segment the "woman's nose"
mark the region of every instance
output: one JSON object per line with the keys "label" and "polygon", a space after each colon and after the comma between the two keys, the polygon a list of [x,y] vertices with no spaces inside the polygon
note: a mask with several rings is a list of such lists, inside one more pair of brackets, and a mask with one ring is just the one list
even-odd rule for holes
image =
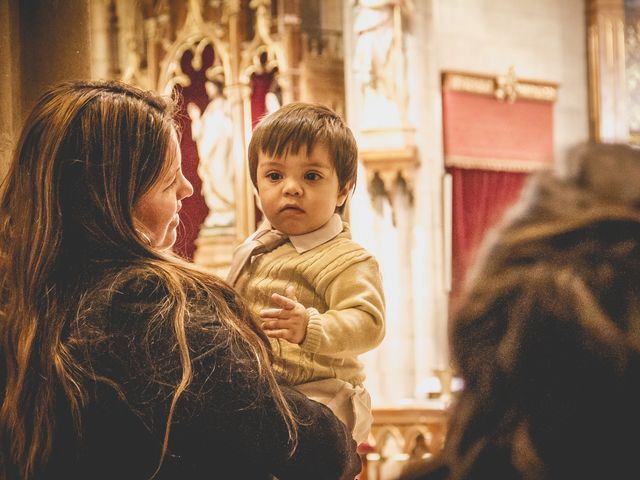
{"label": "woman's nose", "polygon": [[181,173],[182,179],[181,178],[182,182],[180,189],[178,191],[178,196],[180,200],[191,196],[194,192],[193,186],[192,185],[186,177]]}

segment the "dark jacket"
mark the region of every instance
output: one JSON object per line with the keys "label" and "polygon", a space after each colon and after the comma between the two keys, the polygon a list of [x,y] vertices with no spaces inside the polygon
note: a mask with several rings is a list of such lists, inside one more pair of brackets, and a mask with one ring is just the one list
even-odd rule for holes
{"label": "dark jacket", "polygon": [[[219,321],[215,306],[198,292],[191,295],[185,327],[193,366],[192,381],[177,403],[169,439],[169,451],[155,479],[268,479],[272,475],[280,479],[353,479],[360,469],[360,461],[349,433],[329,409],[286,387],[281,387],[298,420],[299,446],[289,458],[289,436],[264,376],[258,370],[257,362],[243,342]],[[81,438],[74,434],[65,398],[61,397],[53,454],[41,479],[149,479],[158,465],[172,393],[181,376],[180,357],[171,320],[157,318],[157,305],[168,298],[160,281],[126,281],[115,289],[97,289],[81,302],[81,322],[71,329],[65,345],[80,363],[95,373],[97,379],[87,382],[88,402],[82,409]]]}

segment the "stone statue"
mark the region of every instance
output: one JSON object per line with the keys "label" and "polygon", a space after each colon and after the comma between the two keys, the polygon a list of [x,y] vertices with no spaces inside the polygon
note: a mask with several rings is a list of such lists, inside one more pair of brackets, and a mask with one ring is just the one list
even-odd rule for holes
{"label": "stone statue", "polygon": [[203,112],[193,103],[187,104],[187,110],[191,120],[192,139],[196,142],[199,158],[199,162],[197,171],[202,181],[202,191],[209,213],[204,222],[204,227],[211,228],[229,227],[234,225],[236,217],[235,192],[235,177],[233,151],[233,126],[228,103],[222,92],[220,84],[208,81],[204,84],[210,101]]}
{"label": "stone statue", "polygon": [[[411,8],[410,0],[355,0],[355,11],[354,32],[356,36],[354,65],[356,77],[362,89],[363,101],[363,119],[385,123],[385,125],[377,124],[369,127],[397,126],[401,124],[401,112],[404,108],[405,95],[404,90],[404,55],[402,45],[402,36],[401,13]],[[364,129],[369,125],[363,125]]]}

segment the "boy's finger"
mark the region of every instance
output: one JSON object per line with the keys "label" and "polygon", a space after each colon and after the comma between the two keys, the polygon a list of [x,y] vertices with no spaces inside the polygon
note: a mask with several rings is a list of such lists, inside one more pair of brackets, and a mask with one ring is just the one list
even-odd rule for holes
{"label": "boy's finger", "polygon": [[272,308],[270,309],[264,309],[259,312],[260,317],[265,318],[280,318],[282,314],[282,309],[280,308]]}
{"label": "boy's finger", "polygon": [[286,340],[289,336],[289,331],[287,330],[282,329],[280,330],[265,330],[265,333],[268,337],[273,338],[281,338]]}
{"label": "boy's finger", "polygon": [[298,300],[297,299],[295,294],[295,290],[293,286],[292,285],[288,285],[285,291],[286,295],[286,296],[294,302],[297,303]]}
{"label": "boy's finger", "polygon": [[288,325],[286,321],[278,320],[274,320],[276,321],[266,321],[262,323],[262,326],[263,330],[288,330]]}
{"label": "boy's finger", "polygon": [[271,298],[273,303],[280,307],[284,309],[291,310],[296,306],[296,302],[286,297],[276,293],[273,293]]}

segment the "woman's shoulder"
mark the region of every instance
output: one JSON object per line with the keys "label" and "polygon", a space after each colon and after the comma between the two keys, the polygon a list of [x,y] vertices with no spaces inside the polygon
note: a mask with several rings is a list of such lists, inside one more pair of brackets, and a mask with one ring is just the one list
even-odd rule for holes
{"label": "woman's shoulder", "polygon": [[152,321],[159,327],[171,328],[171,322],[163,321],[172,317],[176,309],[186,308],[190,319],[206,317],[211,321],[216,318],[214,314],[215,304],[211,301],[209,289],[205,282],[193,282],[187,273],[171,266],[138,263],[119,264],[115,263],[103,266],[99,273],[92,276],[80,297],[75,317],[78,327],[102,328],[116,333],[122,330],[139,330],[147,327],[148,322]]}
{"label": "woman's shoulder", "polygon": [[179,362],[176,356],[176,325],[182,324],[191,350],[199,354],[208,349],[215,338],[220,343],[229,337],[229,329],[225,329],[216,310],[216,304],[204,293],[192,293],[193,287],[184,287],[176,278],[171,279],[172,273],[144,265],[111,266],[105,268],[81,297],[77,309],[72,315],[68,341],[71,348],[81,356],[92,360],[101,359],[110,363],[118,363],[118,359],[129,369],[154,369],[159,366],[171,369]]}
{"label": "woman's shoulder", "polygon": [[153,308],[162,298],[167,296],[168,287],[159,276],[153,274],[148,268],[127,264],[108,264],[83,277],[78,300],[78,308],[74,316],[77,323],[81,325],[88,320],[95,324],[112,316],[114,312],[120,311],[125,312],[129,310],[133,313],[140,314]]}
{"label": "woman's shoulder", "polygon": [[89,278],[85,290],[84,297],[95,302],[110,304],[114,302],[124,302],[143,303],[154,302],[182,293],[190,299],[198,299],[206,296],[213,283],[205,273],[187,270],[184,266],[174,265],[169,262],[130,262],[128,263],[116,263],[106,264]]}

